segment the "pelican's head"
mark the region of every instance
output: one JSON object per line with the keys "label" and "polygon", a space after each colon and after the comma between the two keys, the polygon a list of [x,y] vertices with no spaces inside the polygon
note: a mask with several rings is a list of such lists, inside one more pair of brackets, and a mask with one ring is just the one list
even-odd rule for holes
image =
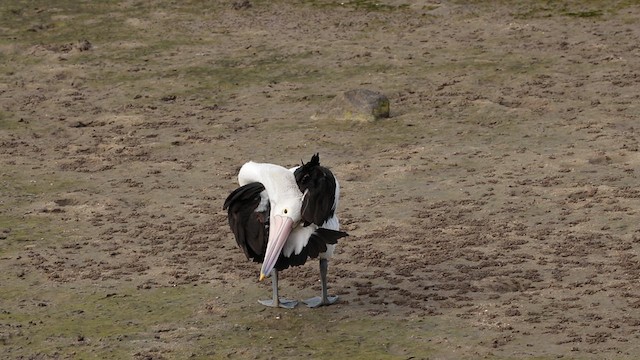
{"label": "pelican's head", "polygon": [[301,208],[302,204],[302,199],[297,196],[293,197],[288,197],[275,201],[271,201],[270,222],[268,240],[266,251],[261,269],[260,280],[263,280],[272,271],[285,244],[293,228],[298,225],[302,218]]}

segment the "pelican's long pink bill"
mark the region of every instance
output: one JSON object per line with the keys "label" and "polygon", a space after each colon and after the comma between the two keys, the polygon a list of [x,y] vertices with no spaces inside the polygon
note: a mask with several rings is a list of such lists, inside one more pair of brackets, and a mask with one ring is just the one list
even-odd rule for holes
{"label": "pelican's long pink bill", "polygon": [[294,223],[292,219],[288,217],[278,215],[274,215],[271,221],[267,246],[265,255],[260,274],[260,281],[267,277],[273,269],[293,227]]}

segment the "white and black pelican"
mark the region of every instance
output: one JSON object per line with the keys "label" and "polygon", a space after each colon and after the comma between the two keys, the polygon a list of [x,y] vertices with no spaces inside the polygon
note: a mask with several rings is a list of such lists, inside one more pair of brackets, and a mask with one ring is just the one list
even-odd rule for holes
{"label": "white and black pelican", "polygon": [[298,301],[278,298],[278,272],[292,266],[302,265],[310,258],[319,258],[322,290],[321,296],[303,300],[309,307],[331,305],[337,301],[337,296],[328,296],[327,279],[328,259],[332,256],[338,239],[347,236],[347,233],[339,231],[339,222],[336,214],[339,198],[339,184],[330,170],[320,165],[319,155],[315,154],[310,161],[292,169],[288,169],[274,164],[250,162],[244,163],[238,175],[239,187],[227,197],[223,208],[228,210],[229,224],[239,247],[243,250],[248,259],[262,263],[260,281],[271,274],[273,293],[272,300],[259,300],[261,304],[274,307],[294,308]]}

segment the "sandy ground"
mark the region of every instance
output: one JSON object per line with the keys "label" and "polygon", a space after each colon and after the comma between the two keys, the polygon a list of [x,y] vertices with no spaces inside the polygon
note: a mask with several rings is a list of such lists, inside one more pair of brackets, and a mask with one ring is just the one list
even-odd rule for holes
{"label": "sandy ground", "polygon": [[[7,1],[1,5],[0,86],[0,350],[3,358],[38,359],[79,358],[364,358],[433,359],[519,358],[640,359],[640,224],[639,155],[640,83],[640,6],[631,2],[597,3],[406,1],[211,2],[130,1],[90,4]],[[351,236],[341,241],[330,267],[330,290],[342,298],[337,306],[315,310],[263,309],[255,300],[270,296],[270,282],[257,283],[259,267],[246,261],[229,231],[221,204],[236,184],[237,169],[248,159],[293,166],[317,151],[342,182],[341,222]],[[385,93],[391,100],[391,118],[371,124],[311,120],[338,92],[363,87]],[[319,292],[317,266],[315,262],[282,273],[281,293],[299,300]]]}

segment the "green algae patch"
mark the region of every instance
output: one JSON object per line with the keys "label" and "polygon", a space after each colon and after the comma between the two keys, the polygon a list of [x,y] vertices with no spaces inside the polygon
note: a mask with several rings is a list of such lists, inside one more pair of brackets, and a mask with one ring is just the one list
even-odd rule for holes
{"label": "green algae patch", "polygon": [[20,218],[0,215],[0,256],[6,256],[17,250],[23,250],[43,241],[48,240],[52,237],[52,230],[51,221],[42,218],[28,217]]}
{"label": "green algae patch", "polygon": [[[4,305],[0,312],[0,322],[5,330],[1,339],[4,344],[4,354],[16,357],[34,354],[53,356],[95,356],[102,358],[107,355],[128,358],[146,347],[137,345],[146,342],[155,343],[166,334],[172,335],[185,329],[187,320],[193,320],[194,310],[202,297],[202,292],[196,287],[173,287],[142,290],[120,286],[116,289],[96,288],[89,284],[85,286],[46,283],[32,277],[17,281],[3,279],[6,288],[0,296]],[[190,347],[188,341],[183,346]]]}
{"label": "green algae patch", "polygon": [[427,358],[435,356],[451,347],[461,347],[474,336],[454,319],[444,319],[437,316],[424,319],[411,319],[396,317],[370,317],[361,308],[348,305],[339,305],[331,308],[311,309],[299,307],[292,311],[284,311],[280,309],[265,309],[257,305],[230,310],[227,317],[233,320],[233,325],[228,324],[224,330],[216,333],[214,338],[203,338],[200,342],[200,350],[208,349],[208,355],[218,358],[237,357],[262,359],[267,358],[280,358],[291,359],[303,357],[312,358],[388,359]]}
{"label": "green algae patch", "polygon": [[6,168],[11,170],[0,175],[0,193],[13,195],[3,198],[0,205],[0,255],[7,256],[14,251],[21,251],[31,247],[49,245],[62,238],[63,226],[54,222],[46,213],[40,213],[34,207],[35,203],[55,198],[78,186],[79,181],[52,175],[27,176],[28,171],[17,165]]}
{"label": "green algae patch", "polygon": [[465,334],[455,320],[432,317],[424,319],[407,319],[395,317],[369,317],[364,310],[347,304],[311,310],[301,306],[291,311],[265,308],[251,300],[258,295],[259,288],[246,283],[245,292],[215,284],[191,285],[147,289],[119,284],[51,283],[31,274],[18,279],[4,273],[0,278],[5,289],[0,296],[0,314],[2,354],[14,358],[24,356],[99,358],[165,357],[174,359],[251,358],[262,359],[275,357],[289,359],[305,356],[313,358],[346,357],[354,359],[376,359],[427,358],[443,350],[442,344],[434,351],[434,344],[446,337],[451,346],[464,343],[471,334]]}
{"label": "green algae patch", "polygon": [[337,320],[315,313],[302,314],[287,314],[279,315],[260,324],[254,324],[252,331],[258,334],[257,343],[262,345],[265,353],[271,353],[281,357],[293,357],[297,354],[301,354],[315,358],[347,357],[351,359],[391,359],[403,356],[413,356],[424,357],[432,354],[433,350],[420,340],[412,336],[414,329],[400,320],[368,319],[355,318]]}
{"label": "green algae patch", "polygon": [[319,8],[340,7],[353,8],[353,9],[371,12],[389,12],[408,8],[410,4],[388,4],[382,1],[368,0],[357,0],[335,1],[326,1],[308,0],[306,3]]}

